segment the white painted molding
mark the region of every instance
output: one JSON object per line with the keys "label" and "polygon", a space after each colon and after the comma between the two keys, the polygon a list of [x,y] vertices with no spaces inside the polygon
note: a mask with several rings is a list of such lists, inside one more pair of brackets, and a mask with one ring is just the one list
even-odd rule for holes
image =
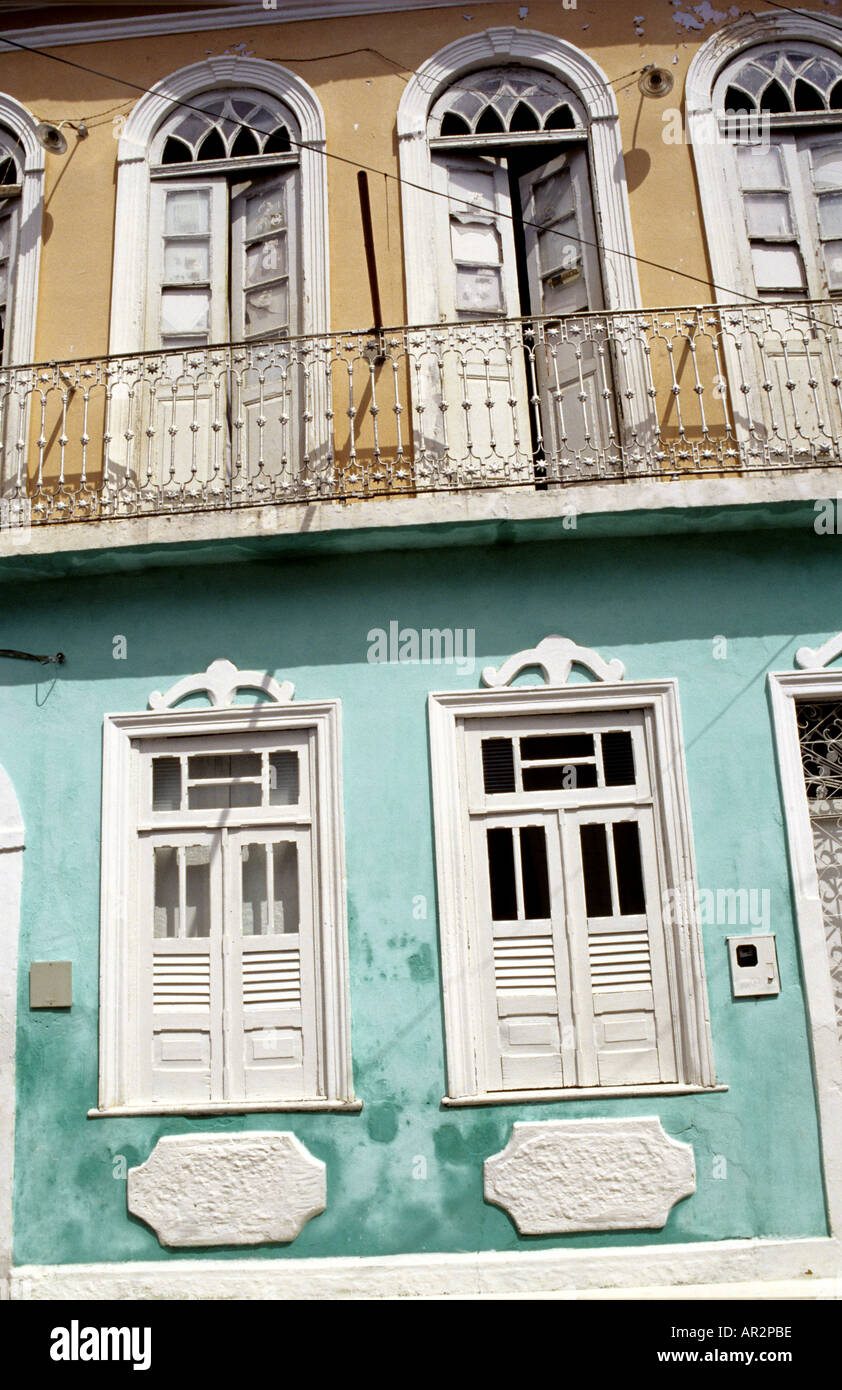
{"label": "white painted molding", "polygon": [[118,175],[115,225],[110,354],[131,353],[144,348],[150,174],[149,151],[157,129],[179,102],[187,102],[201,93],[231,87],[255,88],[269,93],[286,106],[298,124],[299,154],[300,283],[301,333],[315,335],[329,331],[329,292],[326,136],[324,115],[317,95],[303,79],[277,63],[246,56],[213,58],[181,69],[155,84],[138,102],[127,119],[118,148]]}
{"label": "white painted molding", "polygon": [[542,640],[533,648],[523,650],[506,659],[497,670],[490,666],[483,669],[481,677],[486,687],[499,688],[508,686],[523,670],[537,666],[542,671],[546,685],[550,687],[562,687],[567,684],[574,664],[585,667],[600,681],[621,681],[626,673],[624,665],[618,658],[606,662],[596,651],[581,646],[571,639],[552,634]]}
{"label": "white painted molding", "polygon": [[[697,912],[695,885],[697,881],[677,684],[672,680],[619,683],[599,682],[560,687],[513,687],[505,690],[431,693],[428,702],[438,895],[449,1100],[466,1103],[496,1099],[502,1092],[488,1092],[480,1082],[477,1045],[482,1015],[476,969],[468,954],[473,892],[467,880],[468,845],[459,771],[463,759],[462,726],[466,720],[579,714],[592,716],[618,709],[645,712],[650,766],[661,773],[655,809],[663,853],[664,892],[679,893],[682,909],[670,925],[676,1005],[673,1010],[679,1083],[711,1089],[716,1084],[700,927]],[[518,1091],[505,1092],[511,1104],[518,1102]]]}
{"label": "white painted molding", "polygon": [[[641,305],[616,100],[606,74],[589,55],[557,36],[523,28],[495,27],[453,42],[420,65],[409,81],[399,105],[397,123],[402,194],[408,320],[410,324],[436,323],[439,319],[438,288],[427,191],[433,186],[431,154],[426,135],[428,112],[443,90],[466,72],[485,66],[500,66],[510,62],[550,71],[570,87],[582,104],[589,127],[589,149],[595,208],[603,269],[606,309],[633,309]],[[640,387],[645,394],[646,383],[641,377]]]}
{"label": "white painted molding", "polygon": [[189,1258],[159,1261],[18,1267],[12,1272],[11,1297],[15,1300],[247,1299],[260,1300],[431,1297],[483,1298],[608,1296],[668,1288],[674,1298],[693,1292],[694,1286],[708,1286],[711,1296],[729,1296],[728,1290],[742,1290],[735,1295],[762,1298],[772,1281],[798,1281],[793,1287],[801,1297],[827,1296],[829,1281],[838,1296],[842,1262],[842,1248],[836,1240],[823,1239],[698,1241],[667,1245],[641,1244],[609,1248],[496,1251],[478,1253],[405,1255],[359,1258],[202,1260]]}
{"label": "white painted molding", "polygon": [[[354,1101],[348,1004],[349,991],[345,878],[341,716],[339,700],[184,710],[171,709],[105,716],[103,730],[103,783],[101,843],[99,1111],[104,1114],[122,1109],[151,1113],[159,1108],[142,1102],[132,1093],[135,1058],[131,1028],[130,973],[126,966],[130,928],[128,883],[131,877],[131,850],[136,828],[136,746],[149,739],[242,732],[257,735],[287,730],[313,729],[316,741],[316,783],[312,823],[317,830],[317,871],[320,909],[314,927],[321,974],[321,1025],[317,1032],[320,1096],[305,1098],[345,1103]],[[162,1104],[161,1111],[172,1113],[172,1105]]]}
{"label": "white painted molding", "polygon": [[0,767],[0,903],[2,907],[2,926],[0,930],[0,1300],[6,1297],[13,1250],[14,1137],[16,1100],[15,1079],[17,1017],[17,986],[20,908],[24,842],[24,825],[14,788],[4,769]]}
{"label": "white painted molding", "polygon": [[816,15],[789,10],[785,13],[747,14],[717,30],[697,51],[691,62],[686,79],[685,98],[688,137],[692,146],[717,302],[732,302],[744,295],[755,299],[753,286],[746,282],[730,212],[723,215],[723,200],[729,190],[728,207],[734,206],[736,174],[732,143],[721,136],[713,106],[714,85],[721,71],[743,51],[760,44],[778,41],[808,41],[842,54],[842,25],[830,15]]}
{"label": "white painted molding", "polygon": [[826,1201],[831,1233],[838,1237],[842,1229],[842,1058],[815,857],[813,836],[806,793],[795,706],[797,700],[842,699],[842,671],[813,670],[801,672],[769,673],[769,684],[794,897],[798,938],[810,1030],[818,1108]]}
{"label": "white painted molding", "polygon": [[[128,18],[105,18],[90,22],[68,23],[5,31],[6,38],[31,47],[45,48],[131,39],[159,35],[280,25],[314,20],[391,13],[418,9],[417,5],[406,0],[298,0],[278,0],[278,4],[246,3],[184,13],[147,14]],[[452,8],[453,0],[425,0],[424,9]],[[0,37],[0,51],[19,52],[6,43]],[[473,0],[474,4],[494,3],[494,0]]]}
{"label": "white painted molding", "polygon": [[294,685],[289,680],[279,684],[269,672],[242,671],[228,660],[220,659],[211,663],[204,673],[187,676],[178,681],[164,693],[153,691],[149,697],[148,706],[150,710],[161,711],[175,707],[181,700],[199,694],[206,694],[212,706],[218,708],[229,708],[233,706],[237,693],[245,689],[260,691],[268,696],[270,701],[276,704],[287,704],[293,699]]}
{"label": "white painted molding", "polygon": [[819,647],[814,649],[806,646],[800,648],[795,652],[795,664],[807,670],[822,670],[842,654],[842,632],[829,639]]}
{"label": "white painted molding", "polygon": [[674,1204],[696,1192],[695,1163],[692,1145],[672,1139],[664,1130],[658,1117],[515,1122],[505,1149],[484,1161],[484,1195],[487,1202],[500,1206],[510,1215],[521,1235],[664,1228]]}
{"label": "white painted molding", "polygon": [[37,293],[42,233],[43,196],[45,153],[35,135],[37,120],[23,105],[5,93],[0,92],[0,123],[15,135],[23,149],[24,159],[17,255],[14,270],[14,302],[12,312],[12,336],[9,357],[10,366],[30,363],[34,358],[37,311]]}
{"label": "white painted molding", "polygon": [[237,1134],[193,1134],[161,1137],[146,1162],[127,1171],[127,1209],[153,1229],[164,1247],[243,1245],[294,1241],[308,1221],[326,1209],[326,1164],[313,1156],[292,1132],[251,1131]]}

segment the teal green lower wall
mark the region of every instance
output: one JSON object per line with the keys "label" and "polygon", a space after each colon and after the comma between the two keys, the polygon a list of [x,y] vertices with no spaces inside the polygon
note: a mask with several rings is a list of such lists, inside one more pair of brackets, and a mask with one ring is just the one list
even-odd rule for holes
{"label": "teal green lower wall", "polygon": [[[154,571],[4,588],[2,645],[37,652],[64,650],[68,662],[60,669],[0,662],[0,760],[13,781],[27,826],[20,956],[14,1255],[18,1264],[194,1258],[162,1249],[152,1231],[126,1214],[124,1169],[144,1160],[164,1133],[290,1129],[328,1166],[328,1206],[290,1247],[261,1247],[254,1258],[649,1244],[759,1236],[796,1237],[826,1233],[815,1101],[766,683],[769,669],[790,669],[797,645],[819,643],[842,627],[842,567],[835,539],[802,532],[526,544]],[[628,679],[678,677],[700,886],[768,890],[783,984],[778,999],[732,1001],[725,941],[728,924],[704,928],[716,1071],[728,1092],[680,1097],[599,1100],[448,1110],[441,1107],[445,1076],[426,713],[429,690],[478,688],[480,669],[555,631],[625,661]],[[145,709],[148,695],[219,657],[293,679],[298,699],[340,698],[343,711],[353,1056],[362,1113],[201,1118],[86,1118],[96,1101],[101,735],[103,713]],[[482,1160],[505,1145],[513,1120],[652,1114],[696,1151],[698,1192],[675,1208],[663,1232],[521,1239],[503,1211],[482,1202]],[[477,657],[473,676],[447,666],[368,664],[367,632],[392,620],[404,627],[475,628]],[[75,1003],[69,1012],[29,1012],[27,975],[30,959],[73,959]],[[116,636],[126,637],[126,660],[114,660]],[[214,1249],[208,1255],[243,1258],[243,1249]]]}

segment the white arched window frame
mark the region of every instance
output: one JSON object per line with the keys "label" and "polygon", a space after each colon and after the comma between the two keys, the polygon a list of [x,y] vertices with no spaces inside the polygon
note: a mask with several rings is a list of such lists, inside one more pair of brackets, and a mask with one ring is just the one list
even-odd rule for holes
{"label": "white arched window frame", "polygon": [[[445,141],[436,138],[436,123],[429,118],[440,113],[440,98],[469,74],[510,66],[519,73],[531,71],[550,75],[568,95],[572,127],[538,131],[532,140],[576,141],[587,153],[587,169],[593,206],[594,246],[582,245],[581,254],[598,263],[601,280],[601,313],[640,309],[641,298],[626,185],[618,108],[606,74],[585,52],[551,34],[497,26],[448,45],[420,66],[408,83],[400,104],[397,121],[402,200],[408,324],[433,324],[453,320],[452,304],[443,302],[439,261],[441,250],[436,237],[431,236],[431,198],[442,192],[440,162],[436,157]],[[622,413],[619,436],[639,449],[651,424],[645,355],[632,344],[623,348],[622,382],[615,381],[611,397]],[[526,388],[516,382],[514,393],[519,399],[516,435],[522,440],[530,435],[525,413]],[[501,447],[503,452],[524,462],[514,440],[490,441],[492,455]],[[516,286],[505,301],[505,317],[519,317]],[[430,442],[418,429],[415,447],[430,450]],[[435,400],[431,409],[425,409],[425,424],[436,414]],[[530,141],[530,134],[516,134],[517,143]],[[487,452],[481,441],[476,452]],[[453,422],[461,412],[451,412]],[[526,458],[527,475],[532,463]]]}
{"label": "white arched window frame", "polygon": [[618,108],[606,74],[587,54],[551,34],[498,26],[450,44],[421,65],[408,84],[399,107],[397,124],[402,192],[408,316],[410,324],[434,323],[439,318],[435,250],[430,234],[429,190],[433,187],[432,153],[428,137],[428,117],[439,96],[463,75],[477,69],[513,64],[543,70],[557,77],[580,103],[587,127],[589,160],[596,219],[601,250],[606,310],[637,309],[641,302],[624,170]]}
{"label": "white arched window frame", "polygon": [[144,347],[148,292],[147,277],[151,179],[157,133],[163,124],[182,104],[215,91],[242,90],[267,93],[288,109],[298,126],[293,138],[298,139],[300,256],[298,270],[299,332],[318,336],[329,328],[327,188],[325,161],[325,123],[320,103],[311,88],[296,75],[274,63],[252,58],[215,58],[184,68],[155,85],[137,104],[128,119],[119,144],[110,348],[112,354],[137,352]]}
{"label": "white arched window frame", "polygon": [[0,93],[0,127],[13,139],[2,143],[0,159],[13,152],[22,161],[20,194],[14,197],[14,264],[9,270],[11,297],[8,304],[10,331],[4,344],[3,365],[26,364],[34,359],[38,277],[41,241],[45,155],[35,135],[37,121],[22,105],[6,94]]}
{"label": "white arched window frame", "polygon": [[[737,178],[733,128],[723,118],[720,106],[728,68],[750,50],[773,44],[808,45],[842,60],[842,28],[835,34],[833,23],[811,15],[790,11],[785,14],[745,16],[712,36],[699,50],[690,65],[686,86],[686,114],[688,137],[693,148],[716,298],[721,303],[732,303],[754,294],[754,283],[746,268],[745,248],[734,234],[734,227],[742,224],[743,210],[735,203],[723,217],[723,194],[728,189],[732,201],[737,195]],[[825,111],[770,118],[769,126],[784,120],[788,128],[807,126],[818,130],[830,121],[838,128],[841,113]],[[765,128],[759,121],[754,134],[751,121],[743,123],[752,139],[762,139]]]}

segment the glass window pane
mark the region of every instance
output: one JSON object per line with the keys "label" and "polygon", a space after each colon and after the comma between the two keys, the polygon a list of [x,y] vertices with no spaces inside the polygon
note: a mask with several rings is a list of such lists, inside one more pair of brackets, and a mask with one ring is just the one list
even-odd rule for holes
{"label": "glass window pane", "polygon": [[612,731],[602,735],[602,747],[604,778],[606,786],[615,786],[632,785],[635,781],[635,769],[632,737],[629,731]]}
{"label": "glass window pane", "polygon": [[481,747],[483,770],[484,790],[486,794],[497,794],[515,791],[515,777],[513,743],[511,739],[503,738],[483,739]]}
{"label": "glass window pane", "polygon": [[743,195],[749,236],[764,237],[792,235],[792,222],[790,213],[789,196],[785,193],[748,193]]}
{"label": "glass window pane", "polygon": [[210,936],[210,847],[206,845],[186,846],[185,853],[185,902],[186,936],[191,938],[206,937]]}
{"label": "glass window pane", "polygon": [[294,805],[298,803],[300,795],[299,782],[299,760],[297,752],[289,751],[280,751],[269,754],[269,804],[273,806]]}
{"label": "glass window pane", "polygon": [[581,246],[576,219],[571,217],[557,223],[551,228],[538,233],[538,244],[540,269],[543,276],[559,269],[575,270],[581,259]]}
{"label": "glass window pane", "polygon": [[592,917],[612,916],[612,903],[605,824],[599,823],[581,825],[580,832],[587,916]]}
{"label": "glass window pane", "polygon": [[834,148],[818,149],[812,150],[812,162],[814,183],[817,190],[842,188],[842,146]]}
{"label": "glass window pane", "polygon": [[524,903],[524,915],[526,919],[546,919],[550,917],[550,900],[545,829],[541,826],[521,827],[520,834],[520,846]]}
{"label": "glass window pane", "polygon": [[494,225],[474,222],[464,222],[454,218],[451,223],[451,235],[453,256],[456,261],[492,266],[500,265],[502,258],[499,233]]}
{"label": "glass window pane", "polygon": [[168,191],[166,197],[165,220],[165,234],[170,235],[200,235],[209,232],[210,190],[201,188],[188,190]]}
{"label": "glass window pane", "polygon": [[588,734],[566,734],[562,735],[533,736],[521,738],[520,743],[521,757],[527,761],[545,759],[559,760],[574,757],[594,757],[594,743],[593,736]]}
{"label": "glass window pane", "polygon": [[785,290],[803,291],[806,287],[806,279],[799,249],[795,244],[788,245],[760,244],[754,243],[751,249],[756,285],[758,290]]}
{"label": "glass window pane", "polygon": [[259,242],[248,249],[246,255],[246,283],[252,285],[286,276],[288,269],[287,244],[286,236],[282,235]]}
{"label": "glass window pane", "polygon": [[179,887],[178,854],[177,849],[166,846],[159,846],[154,848],[154,937],[159,938],[176,938],[179,934]]}
{"label": "glass window pane", "polygon": [[487,844],[489,867],[491,906],[491,915],[494,920],[515,920],[517,916],[517,907],[512,829],[508,828],[487,829]]}
{"label": "glass window pane", "polygon": [[152,806],[154,811],[168,811],[181,809],[181,768],[179,759],[172,757],[153,758],[152,769]]}
{"label": "glass window pane", "polygon": [[249,777],[259,777],[261,773],[261,754],[244,753],[231,755],[199,755],[190,757],[188,763],[188,775],[191,780]]}
{"label": "glass window pane", "polygon": [[216,809],[257,806],[261,804],[262,796],[260,782],[239,784],[233,783],[207,783],[188,787],[188,810]]}
{"label": "glass window pane", "polygon": [[299,889],[297,844],[287,841],[275,844],[274,849],[273,895],[274,929],[275,933],[297,933],[299,929]]}
{"label": "glass window pane", "polygon": [[534,219],[540,226],[549,221],[557,221],[575,213],[575,205],[573,191],[569,171],[565,169],[537,184],[534,189]]}
{"label": "glass window pane", "polygon": [[205,290],[186,291],[165,290],[162,295],[161,329],[162,335],[189,337],[206,336],[209,330],[210,292]]}
{"label": "glass window pane", "polygon": [[823,250],[829,291],[842,289],[842,240],[835,240],[824,243]]}
{"label": "glass window pane", "polygon": [[466,211],[468,205],[493,210],[495,205],[494,190],[494,179],[492,174],[481,169],[459,168],[451,168],[449,172],[449,187],[452,197],[451,207],[454,212]]}
{"label": "glass window pane", "polygon": [[248,292],[245,297],[245,320],[247,336],[263,335],[268,333],[285,331],[289,323],[288,292],[287,283]]}
{"label": "glass window pane", "polygon": [[242,846],[242,932],[243,936],[266,935],[270,931],[267,892],[267,847],[263,844],[251,844]]}
{"label": "glass window pane", "polygon": [[502,288],[499,269],[489,269],[458,267],[456,281],[456,307],[458,311],[480,313],[488,315],[502,312],[503,307]]}
{"label": "glass window pane", "polygon": [[596,765],[592,763],[576,764],[576,763],[528,767],[523,769],[523,787],[525,791],[560,790],[597,787],[598,782]]}
{"label": "glass window pane", "polygon": [[821,194],[818,200],[820,230],[822,238],[835,238],[842,237],[842,192]]}
{"label": "glass window pane", "polygon": [[769,189],[786,187],[780,151],[773,146],[765,149],[758,145],[744,145],[737,148],[737,152],[741,186],[745,190],[765,188]]}
{"label": "glass window pane", "polygon": [[620,902],[619,910],[622,915],[642,914],[646,911],[641,859],[638,824],[633,821],[614,823],[613,830],[615,861]]}
{"label": "glass window pane", "polygon": [[170,241],[165,244],[164,263],[164,280],[168,283],[206,283],[209,279],[209,246],[207,241]]}
{"label": "glass window pane", "polygon": [[285,204],[285,191],[282,187],[258,197],[249,198],[246,207],[246,235],[248,239],[278,232],[286,225]]}

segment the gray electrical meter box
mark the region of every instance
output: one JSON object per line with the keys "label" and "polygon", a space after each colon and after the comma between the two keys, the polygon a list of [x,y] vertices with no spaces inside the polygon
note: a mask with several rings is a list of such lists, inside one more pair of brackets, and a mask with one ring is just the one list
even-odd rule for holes
{"label": "gray electrical meter box", "polygon": [[729,950],[733,993],[735,997],[767,996],[780,994],[780,983],[774,934],[731,936],[727,938]]}
{"label": "gray electrical meter box", "polygon": [[70,1008],[72,1004],[72,963],[68,961],[50,961],[48,962],[31,962],[30,967],[30,1009]]}

